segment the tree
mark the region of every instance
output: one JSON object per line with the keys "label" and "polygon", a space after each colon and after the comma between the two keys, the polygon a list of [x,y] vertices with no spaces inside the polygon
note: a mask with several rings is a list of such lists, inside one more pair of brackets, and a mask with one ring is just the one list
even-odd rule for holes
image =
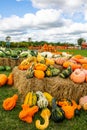
{"label": "tree", "polygon": [[78,45],[80,45],[81,47],[82,42],[86,42],[87,41],[83,38],[79,38],[77,41]]}
{"label": "tree", "polygon": [[8,36],[5,38],[6,42],[6,47],[10,48],[8,47],[10,47],[10,42],[11,38],[12,37]]}

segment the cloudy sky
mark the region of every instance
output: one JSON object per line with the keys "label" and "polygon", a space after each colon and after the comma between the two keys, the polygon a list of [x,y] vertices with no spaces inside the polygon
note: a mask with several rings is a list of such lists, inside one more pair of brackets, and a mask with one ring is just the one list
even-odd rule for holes
{"label": "cloudy sky", "polygon": [[77,39],[81,37],[85,39],[87,42],[87,1],[85,0],[0,0],[0,40],[5,40],[5,37],[9,35],[10,36],[12,41],[27,41],[30,36],[32,39],[32,41],[39,41],[58,42],[64,42],[77,43]]}

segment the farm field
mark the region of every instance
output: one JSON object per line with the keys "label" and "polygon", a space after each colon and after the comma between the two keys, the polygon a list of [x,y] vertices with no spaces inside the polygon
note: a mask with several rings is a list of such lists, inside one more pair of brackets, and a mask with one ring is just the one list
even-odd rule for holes
{"label": "farm field", "polygon": [[[20,101],[21,96],[19,96],[19,99],[16,106],[13,110],[9,111],[5,111],[2,107],[3,100],[14,95],[15,93],[18,94],[18,92],[15,88],[14,90],[14,86],[3,85],[5,86],[1,87],[0,88],[0,130],[37,130],[35,126],[35,120],[39,118],[40,118],[40,112],[35,115],[33,119],[33,123],[29,124],[20,120],[18,116],[20,111],[21,111],[22,108],[21,107],[22,103]],[[70,120],[64,119],[64,121],[58,123],[54,123],[50,118],[50,122],[49,127],[45,130],[87,130],[87,111],[81,110],[79,115],[77,116],[76,116]],[[87,56],[87,50],[62,50],[62,51],[66,52],[65,51],[70,53],[73,54],[80,54],[84,56]],[[7,72],[5,71],[4,73],[7,74],[7,75],[11,72]],[[3,73],[3,72],[4,71],[0,71],[0,73]],[[43,120],[42,121],[43,123]]]}

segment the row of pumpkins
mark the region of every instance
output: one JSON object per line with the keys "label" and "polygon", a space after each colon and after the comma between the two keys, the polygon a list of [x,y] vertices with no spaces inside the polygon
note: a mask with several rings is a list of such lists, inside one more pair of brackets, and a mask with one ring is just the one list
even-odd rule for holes
{"label": "row of pumpkins", "polygon": [[[23,60],[18,67],[21,70],[27,70],[26,75],[27,78],[31,78],[35,77],[39,79],[43,79],[45,77],[59,76],[63,78],[71,77],[70,78],[71,80],[76,83],[80,83],[87,82],[87,57],[83,57],[82,55],[74,55],[76,56],[68,55],[68,54],[61,56],[63,55],[59,55],[56,57],[52,57],[50,58],[42,56],[39,52],[38,54],[35,58],[35,56],[31,56]],[[59,65],[63,68],[62,69],[55,66],[55,65]]]}
{"label": "row of pumpkins", "polygon": [[[52,97],[52,95],[47,92],[35,91],[37,92],[28,92],[26,96],[22,105],[22,109],[19,113],[19,116],[20,120],[21,120],[30,124],[31,123],[33,122],[33,118],[36,113],[40,111],[40,115],[41,117],[44,121],[44,123],[42,124],[40,119],[38,119],[35,121],[35,125],[37,129],[41,130],[45,130],[49,125],[50,119],[51,119],[55,122],[57,123],[63,121],[65,118],[69,120],[75,117],[75,116],[80,114],[80,111],[82,107],[85,110],[87,110],[87,96],[81,97],[78,103],[78,104],[73,100],[66,99],[56,100],[56,98]],[[4,99],[4,100],[2,105],[4,110],[9,111],[16,107],[16,104],[18,100],[18,95],[16,94],[12,95],[14,96]]]}

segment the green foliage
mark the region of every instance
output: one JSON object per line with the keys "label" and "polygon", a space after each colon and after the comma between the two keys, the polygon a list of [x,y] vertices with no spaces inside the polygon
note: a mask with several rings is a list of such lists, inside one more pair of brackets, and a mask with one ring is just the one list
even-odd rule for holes
{"label": "green foliage", "polygon": [[81,43],[87,41],[83,38],[79,38],[77,41],[78,45],[79,45],[83,44]]}

